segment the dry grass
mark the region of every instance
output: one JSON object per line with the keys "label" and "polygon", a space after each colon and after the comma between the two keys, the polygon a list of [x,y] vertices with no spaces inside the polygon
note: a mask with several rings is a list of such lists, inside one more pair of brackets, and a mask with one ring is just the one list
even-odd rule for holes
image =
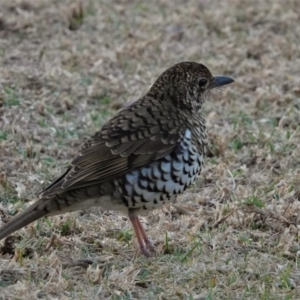
{"label": "dry grass", "polygon": [[77,151],[84,138],[94,133],[115,110],[143,95],[158,75],[169,66],[184,60],[203,62],[216,74],[231,75],[237,82],[221,91],[214,92],[206,106],[210,143],[210,149],[202,175],[196,185],[178,199],[177,206],[170,206],[142,218],[149,234],[157,243],[157,257],[145,258],[135,254],[136,244],[130,224],[124,217],[95,209],[51,218],[37,222],[15,234],[16,238],[7,240],[0,250],[0,299],[288,299],[300,299],[299,241],[300,185],[300,47],[300,6],[297,0],[264,0],[258,2],[233,0],[187,1],[128,1],[90,0],[84,2],[83,11],[71,1],[26,0],[22,1],[2,0],[0,18],[1,93],[0,98],[0,225],[37,198],[36,194],[63,170]]}

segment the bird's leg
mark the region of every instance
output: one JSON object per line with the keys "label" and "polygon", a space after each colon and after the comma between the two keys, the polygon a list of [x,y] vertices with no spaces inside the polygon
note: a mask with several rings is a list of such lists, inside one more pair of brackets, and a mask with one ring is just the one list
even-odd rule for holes
{"label": "bird's leg", "polygon": [[144,242],[143,237],[141,233],[139,223],[140,223],[139,220],[137,216],[129,215],[129,218],[133,226],[133,228],[135,232],[138,242],[140,249],[140,250],[145,256],[149,257],[150,255],[149,251],[148,251]]}
{"label": "bird's leg", "polygon": [[133,226],[137,239],[139,244],[140,250],[145,256],[149,257],[154,250],[154,249],[150,241],[147,236],[145,231],[137,216],[134,215],[129,213],[129,218]]}
{"label": "bird's leg", "polygon": [[146,233],[144,228],[141,223],[139,219],[137,217],[137,222],[139,227],[140,233],[147,249],[148,249],[152,252],[155,252],[154,246],[153,246]]}

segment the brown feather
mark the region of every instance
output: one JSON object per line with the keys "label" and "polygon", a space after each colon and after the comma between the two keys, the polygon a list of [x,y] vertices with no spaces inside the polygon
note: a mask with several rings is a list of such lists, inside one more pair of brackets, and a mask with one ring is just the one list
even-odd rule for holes
{"label": "brown feather", "polygon": [[[153,115],[163,113],[154,106],[152,110],[150,103],[148,107],[137,105],[138,101],[130,107],[125,109],[103,126],[103,128],[87,141],[83,146],[80,153],[72,162],[67,172],[53,183],[41,193],[41,197],[49,197],[66,191],[101,183],[123,175],[132,170],[145,166],[158,159],[168,154],[179,144],[183,137],[185,128],[180,126],[180,121],[177,124],[168,122],[163,125],[158,125]],[[165,108],[166,120],[172,108]],[[127,130],[124,129],[124,123],[129,124]],[[145,96],[143,103],[148,102]],[[148,101],[153,102],[153,98],[149,98]]]}

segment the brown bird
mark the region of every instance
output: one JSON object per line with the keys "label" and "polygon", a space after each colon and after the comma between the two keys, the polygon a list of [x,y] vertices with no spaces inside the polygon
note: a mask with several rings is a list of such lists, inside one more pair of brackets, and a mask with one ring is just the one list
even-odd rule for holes
{"label": "brown bird", "polygon": [[51,216],[96,206],[100,206],[104,209],[118,211],[128,216],[133,226],[141,251],[144,255],[149,256],[154,250],[139,219],[138,215],[160,207],[166,203],[175,201],[177,195],[183,192],[194,181],[201,170],[207,142],[205,119],[202,113],[203,105],[211,89],[231,83],[235,81],[229,77],[221,76],[213,77],[211,73],[204,65],[194,62],[183,62],[173,66],[160,75],[147,94],[112,118],[82,146],[78,156],[74,159],[64,174],[57,179],[39,195],[39,200],[14,218],[0,229],[0,240],[32,222],[44,216]]}

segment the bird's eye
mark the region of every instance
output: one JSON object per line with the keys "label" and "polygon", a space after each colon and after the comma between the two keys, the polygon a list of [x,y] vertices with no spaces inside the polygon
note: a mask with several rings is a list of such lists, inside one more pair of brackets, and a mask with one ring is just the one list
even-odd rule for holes
{"label": "bird's eye", "polygon": [[200,78],[199,83],[199,87],[205,87],[207,83],[207,79],[205,78]]}

